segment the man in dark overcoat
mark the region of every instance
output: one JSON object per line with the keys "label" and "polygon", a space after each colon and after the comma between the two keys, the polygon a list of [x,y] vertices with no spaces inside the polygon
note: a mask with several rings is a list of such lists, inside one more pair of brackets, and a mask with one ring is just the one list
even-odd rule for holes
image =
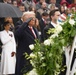
{"label": "man in dark overcoat", "polygon": [[[30,54],[32,52],[29,47],[30,44],[34,44],[35,43],[35,39],[38,39],[39,37],[37,29],[34,27],[36,21],[35,20],[35,13],[33,12],[28,12],[26,13],[26,17],[28,20],[23,23],[15,32],[15,36],[19,39],[18,40],[17,55],[16,53],[17,57],[16,60],[17,58],[16,67],[16,74],[14,75],[23,75],[23,73],[27,73],[28,71],[32,70],[32,65],[31,65],[29,60],[26,59],[24,53],[27,52],[25,53]],[[31,17],[31,18],[30,19],[30,17]]]}

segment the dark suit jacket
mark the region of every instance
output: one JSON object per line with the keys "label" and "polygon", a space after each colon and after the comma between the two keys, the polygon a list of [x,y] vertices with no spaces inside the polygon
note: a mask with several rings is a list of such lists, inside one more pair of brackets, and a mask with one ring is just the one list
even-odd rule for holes
{"label": "dark suit jacket", "polygon": [[[44,39],[46,39],[52,35],[50,34],[51,35],[47,34],[47,33],[49,29],[50,28],[54,28],[54,27],[50,22],[49,25],[47,25],[44,29]],[[62,63],[62,69],[66,64],[66,60],[64,52],[62,55],[63,58]],[[59,75],[65,75],[66,72],[66,67],[64,68],[65,70],[63,71],[61,71]]]}
{"label": "dark suit jacket", "polygon": [[45,40],[42,38],[44,38],[43,35],[43,30],[46,25],[42,19],[40,19],[39,23],[41,34],[41,41]]}
{"label": "dark suit jacket", "polygon": [[[23,52],[24,53],[25,52],[30,53],[30,50],[28,46],[31,44],[34,44],[36,42],[34,41],[35,39],[31,31],[28,26],[27,24],[26,26],[25,22],[21,27],[16,30],[15,35],[16,37],[20,39],[18,43],[19,47],[18,45],[18,53],[20,49],[21,53]],[[34,28],[33,28],[36,34],[37,38],[39,38],[39,36],[37,30]],[[22,50],[21,51],[21,49],[22,49]]]}
{"label": "dark suit jacket", "polygon": [[[29,48],[30,43],[31,44],[34,44],[35,43],[35,39],[30,29],[29,28],[27,23],[24,23],[20,26],[22,27],[20,27],[15,31],[15,35],[17,39],[18,37],[18,43],[17,52],[16,56],[17,54],[17,58],[16,69],[16,75],[23,75],[21,71],[22,69],[26,70],[24,71],[27,72],[31,70],[32,68],[31,64],[30,64],[29,60],[26,59],[24,55],[25,52],[29,54],[32,52]],[[37,38],[39,38],[39,36],[37,30],[34,28],[33,28],[36,34]],[[24,67],[25,65],[25,69]]]}
{"label": "dark suit jacket", "polygon": [[23,21],[20,19],[21,20],[17,21],[16,26],[18,25],[22,25]]}
{"label": "dark suit jacket", "polygon": [[46,39],[50,37],[51,36],[47,33],[49,29],[50,28],[54,28],[54,26],[50,23],[44,28],[43,33],[44,39]]}

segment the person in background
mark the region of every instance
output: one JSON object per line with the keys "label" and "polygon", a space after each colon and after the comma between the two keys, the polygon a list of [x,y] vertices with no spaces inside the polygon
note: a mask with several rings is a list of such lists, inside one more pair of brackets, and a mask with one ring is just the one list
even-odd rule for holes
{"label": "person in background", "polygon": [[68,17],[71,17],[72,15],[72,10],[69,6],[65,12]]}
{"label": "person in background", "polygon": [[12,4],[12,0],[7,0],[8,5],[9,4]]}
{"label": "person in background", "polygon": [[19,11],[25,12],[26,10],[26,9],[23,3],[21,4],[17,7],[21,10]]}
{"label": "person in background", "polygon": [[14,32],[15,27],[13,21],[12,17],[8,16],[10,17],[6,17],[5,19],[5,23],[7,20],[10,24],[10,31]]}
{"label": "person in background", "polygon": [[40,33],[41,37],[41,42],[45,41],[44,40],[43,33],[44,26],[45,28],[46,26],[48,23],[47,22],[49,21],[47,21],[49,17],[49,14],[45,12],[43,12],[41,17],[42,17],[39,21],[40,30],[41,34]]}
{"label": "person in background", "polygon": [[33,0],[34,3],[36,4],[38,1],[37,0]]}
{"label": "person in background", "polygon": [[8,0],[3,0],[3,3],[7,3]]}
{"label": "person in background", "polygon": [[1,60],[1,75],[11,75],[15,74],[16,58],[16,44],[13,32],[10,31],[10,24],[7,20],[5,23],[4,21],[3,27],[4,25],[4,30],[0,32],[0,39],[2,43],[2,47]]}
{"label": "person in background", "polygon": [[76,12],[76,4],[73,3],[69,5],[68,8],[70,8],[72,11],[72,13]]}
{"label": "person in background", "polygon": [[76,0],[72,0],[72,3],[75,4],[76,4]]}
{"label": "person in background", "polygon": [[[57,25],[59,25],[57,21],[58,21],[58,19],[60,16],[61,15],[59,10],[57,9],[53,10],[52,10],[49,15],[51,21],[50,22],[44,29],[44,39],[46,39],[50,37],[52,33],[50,35],[47,33],[50,28],[53,29],[51,28],[56,28]],[[63,58],[62,63],[62,69],[66,64],[66,59],[65,54],[62,54]],[[66,71],[66,67],[65,66],[64,71],[61,70],[59,74],[60,75],[65,75]]]}
{"label": "person in background", "polygon": [[69,4],[66,0],[62,0],[60,4],[61,5],[63,6],[66,11],[67,9]]}
{"label": "person in background", "polygon": [[35,17],[35,13],[33,12],[26,12],[25,15],[24,19],[25,17],[25,21],[23,21],[23,24],[15,31],[15,35],[18,39],[18,40],[17,55],[16,53],[17,56],[16,57],[17,61],[16,66],[16,71],[15,75],[23,75],[25,72],[25,74],[31,70],[32,70],[32,65],[30,64],[30,60],[28,60],[26,59],[24,54],[26,53],[29,54],[32,52],[29,47],[30,44],[34,44],[35,43],[35,39],[39,39],[39,35],[37,30],[35,26],[34,28],[36,20]]}
{"label": "person in background", "polygon": [[36,15],[36,7],[32,6],[29,6],[28,12],[29,11],[33,11]]}
{"label": "person in background", "polygon": [[[24,12],[22,16],[16,23],[15,27],[15,31],[18,30],[27,19],[28,18],[27,15],[29,12]],[[15,36],[16,42],[17,47],[18,45],[19,39],[16,37]]]}
{"label": "person in background", "polygon": [[60,15],[60,11],[58,9],[54,9],[56,10],[52,10],[49,14],[49,17],[51,21],[50,22],[48,25],[47,24],[43,31],[44,40],[48,38],[49,38],[50,35],[47,33],[50,28],[56,28],[57,24],[58,26],[57,21]]}
{"label": "person in background", "polygon": [[38,19],[39,21],[41,18],[41,16],[43,12],[48,12],[48,10],[46,2],[43,2],[40,9],[37,10],[36,15],[36,16]]}
{"label": "person in background", "polygon": [[23,3],[27,11],[28,11],[28,9],[30,5],[35,7],[35,2],[34,4],[33,0],[25,0]]}
{"label": "person in background", "polygon": [[12,1],[10,0],[3,0],[3,4],[4,3],[12,4]]}
{"label": "person in background", "polygon": [[21,2],[22,4],[23,0],[16,0],[17,2],[18,7],[20,4],[21,6]]}
{"label": "person in background", "polygon": [[37,4],[36,5],[36,10],[40,9],[43,2],[45,2],[45,0],[39,0]]}
{"label": "person in background", "polygon": [[17,2],[18,1],[14,0],[12,2],[13,6],[18,7]]}
{"label": "person in background", "polygon": [[22,16],[16,23],[15,30],[17,30],[27,19],[28,18],[27,15],[29,12],[24,12]]}
{"label": "person in background", "polygon": [[61,14],[65,13],[65,9],[63,5],[61,5],[59,9]]}
{"label": "person in background", "polygon": [[55,9],[59,9],[54,5],[56,4],[50,4],[48,7],[49,11],[48,9],[48,15],[50,12],[51,11]]}
{"label": "person in background", "polygon": [[58,0],[49,0],[49,4],[56,4],[54,5],[58,8],[60,8],[60,3],[59,5],[56,1]]}

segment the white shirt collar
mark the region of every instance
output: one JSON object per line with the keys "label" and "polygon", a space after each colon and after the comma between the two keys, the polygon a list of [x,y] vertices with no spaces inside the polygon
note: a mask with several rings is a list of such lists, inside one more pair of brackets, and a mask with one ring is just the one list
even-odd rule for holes
{"label": "white shirt collar", "polygon": [[57,24],[56,24],[52,22],[51,23],[56,29]]}
{"label": "white shirt collar", "polygon": [[32,26],[28,26],[30,28],[34,28]]}
{"label": "white shirt collar", "polygon": [[44,18],[41,19],[44,21]]}

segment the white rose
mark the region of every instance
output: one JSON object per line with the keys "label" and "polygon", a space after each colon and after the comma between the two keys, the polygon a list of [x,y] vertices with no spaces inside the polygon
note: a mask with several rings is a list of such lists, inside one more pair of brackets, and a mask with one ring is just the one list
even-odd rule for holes
{"label": "white rose", "polygon": [[29,45],[29,47],[32,51],[34,48],[34,44],[30,44],[32,45]]}
{"label": "white rose", "polygon": [[42,53],[40,52],[37,53],[39,54],[37,55],[42,56]]}
{"label": "white rose", "polygon": [[37,56],[35,54],[31,53],[30,56],[31,58],[35,58]]}
{"label": "white rose", "polygon": [[44,45],[48,46],[46,45],[50,46],[49,45],[54,43],[52,39],[48,39],[44,41]]}
{"label": "white rose", "polygon": [[54,42],[52,38],[50,39],[49,40],[51,44],[51,45],[55,43]]}
{"label": "white rose", "polygon": [[59,64],[56,64],[56,67],[59,68],[60,67]]}
{"label": "white rose", "polygon": [[49,57],[52,57],[52,53],[51,54],[50,52]]}
{"label": "white rose", "polygon": [[41,57],[40,60],[44,60],[45,58],[46,57]]}
{"label": "white rose", "polygon": [[58,37],[58,34],[54,34],[50,36],[50,39],[57,37]]}
{"label": "white rose", "polygon": [[75,23],[74,19],[70,19],[69,22],[71,25],[74,25]]}
{"label": "white rose", "polygon": [[55,31],[55,33],[59,34],[63,29],[62,28],[60,25],[57,25]]}
{"label": "white rose", "polygon": [[48,39],[44,41],[44,45],[48,45],[48,47],[51,43],[52,42]]}
{"label": "white rose", "polygon": [[31,63],[34,68],[35,66],[35,65],[33,61],[34,60],[30,60],[30,64]]}
{"label": "white rose", "polygon": [[31,70],[28,74],[25,75],[38,75],[36,71],[36,69]]}

